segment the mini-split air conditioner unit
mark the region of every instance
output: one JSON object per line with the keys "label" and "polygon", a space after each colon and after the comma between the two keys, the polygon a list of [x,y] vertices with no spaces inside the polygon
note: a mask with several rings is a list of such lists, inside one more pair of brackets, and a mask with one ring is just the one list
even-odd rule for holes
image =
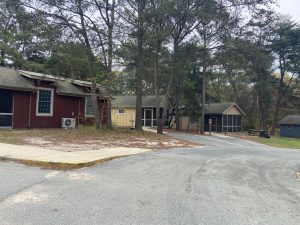
{"label": "mini-split air conditioner unit", "polygon": [[62,118],[61,125],[62,128],[75,128],[76,126],[76,119],[74,118]]}

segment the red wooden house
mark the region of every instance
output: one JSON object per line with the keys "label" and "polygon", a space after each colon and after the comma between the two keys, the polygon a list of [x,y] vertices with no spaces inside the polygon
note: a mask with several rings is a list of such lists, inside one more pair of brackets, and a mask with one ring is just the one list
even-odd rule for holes
{"label": "red wooden house", "polygon": [[[76,119],[77,124],[82,123],[93,123],[93,108],[90,91],[91,89],[91,83],[86,81],[74,80],[37,73],[13,69],[11,68],[0,67],[0,128],[56,128],[61,127],[61,122],[63,118],[72,118]],[[98,86],[98,95],[99,105],[103,112],[103,123],[106,124],[106,103],[105,90]]]}

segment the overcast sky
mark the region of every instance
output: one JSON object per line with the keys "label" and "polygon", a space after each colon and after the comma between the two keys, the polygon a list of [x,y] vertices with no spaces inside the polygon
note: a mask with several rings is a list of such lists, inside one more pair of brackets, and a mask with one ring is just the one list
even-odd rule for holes
{"label": "overcast sky", "polygon": [[277,10],[281,13],[286,14],[288,14],[295,20],[299,23],[300,23],[300,0],[279,0],[280,6]]}

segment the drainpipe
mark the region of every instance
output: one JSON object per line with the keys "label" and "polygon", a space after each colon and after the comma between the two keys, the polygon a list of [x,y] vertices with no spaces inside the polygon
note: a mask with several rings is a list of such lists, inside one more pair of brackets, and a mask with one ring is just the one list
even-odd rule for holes
{"label": "drainpipe", "polygon": [[28,128],[31,128],[31,118],[32,104],[32,92],[30,95],[29,108],[28,123]]}
{"label": "drainpipe", "polygon": [[83,98],[79,98],[78,105],[77,120],[77,127],[79,127],[81,112],[81,102]]}

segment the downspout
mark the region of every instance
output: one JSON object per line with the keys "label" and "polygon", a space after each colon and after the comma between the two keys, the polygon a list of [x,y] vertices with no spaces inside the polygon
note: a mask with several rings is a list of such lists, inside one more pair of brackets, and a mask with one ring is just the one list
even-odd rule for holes
{"label": "downspout", "polygon": [[84,98],[79,98],[78,105],[77,121],[77,127],[79,127],[81,112],[81,100]]}
{"label": "downspout", "polygon": [[32,92],[30,95],[29,108],[28,123],[28,128],[31,128],[31,118],[32,104]]}
{"label": "downspout", "polygon": [[221,115],[222,117],[222,122],[221,131],[222,129],[221,133],[225,132],[224,131],[223,126],[223,114]]}

